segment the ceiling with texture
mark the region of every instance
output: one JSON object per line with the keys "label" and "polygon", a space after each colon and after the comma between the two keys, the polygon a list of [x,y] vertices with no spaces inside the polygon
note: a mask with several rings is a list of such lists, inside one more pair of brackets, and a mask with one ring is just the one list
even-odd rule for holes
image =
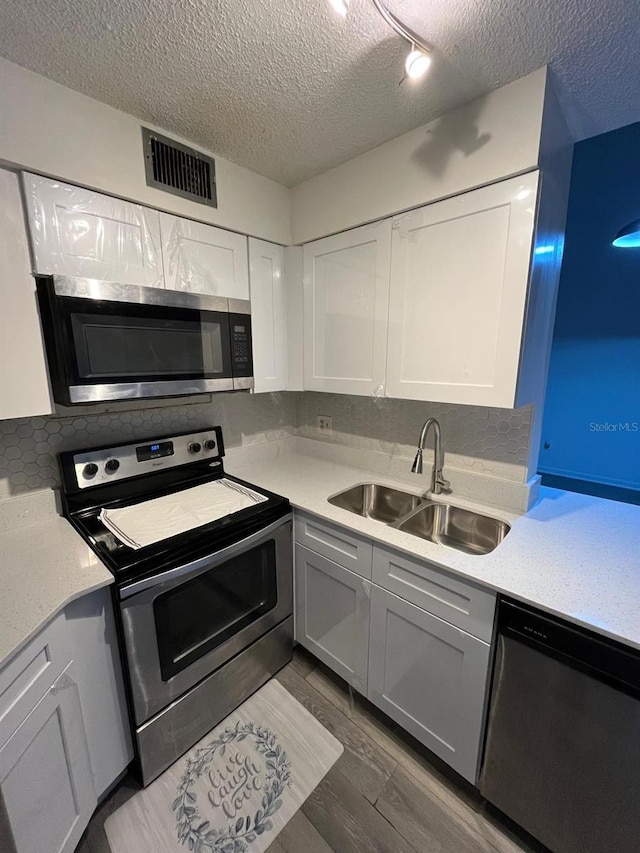
{"label": "ceiling with texture", "polygon": [[174,132],[237,163],[291,186],[550,62],[573,135],[579,140],[640,119],[640,0],[387,0],[390,9],[435,48],[432,69],[423,81],[400,83],[407,46],[379,17],[368,0],[352,0],[348,18],[338,18],[327,0],[3,0],[0,6],[0,55],[104,102]]}

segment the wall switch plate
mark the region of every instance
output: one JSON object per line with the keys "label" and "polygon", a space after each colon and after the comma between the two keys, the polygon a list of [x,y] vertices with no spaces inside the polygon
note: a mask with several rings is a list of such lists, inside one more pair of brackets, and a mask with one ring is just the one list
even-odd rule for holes
{"label": "wall switch plate", "polygon": [[332,416],[317,415],[317,429],[322,435],[329,436],[333,436],[332,423]]}

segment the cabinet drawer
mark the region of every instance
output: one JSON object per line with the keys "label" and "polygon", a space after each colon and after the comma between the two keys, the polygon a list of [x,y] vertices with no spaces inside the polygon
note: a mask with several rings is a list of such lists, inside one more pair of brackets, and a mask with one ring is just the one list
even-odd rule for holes
{"label": "cabinet drawer", "polygon": [[496,594],[481,587],[458,578],[424,561],[416,560],[388,549],[377,546],[373,550],[373,568],[372,579],[382,587],[398,595],[406,600],[487,642],[491,641],[496,599]]}
{"label": "cabinet drawer", "polygon": [[295,524],[295,538],[297,543],[304,545],[315,552],[327,557],[342,566],[370,580],[372,573],[372,558],[373,546],[371,540],[366,539],[343,528],[320,520],[316,517],[297,514]]}
{"label": "cabinet drawer", "polygon": [[70,657],[66,638],[64,613],[60,613],[55,619],[20,651],[16,657],[0,670],[0,745],[6,742],[69,663]]}

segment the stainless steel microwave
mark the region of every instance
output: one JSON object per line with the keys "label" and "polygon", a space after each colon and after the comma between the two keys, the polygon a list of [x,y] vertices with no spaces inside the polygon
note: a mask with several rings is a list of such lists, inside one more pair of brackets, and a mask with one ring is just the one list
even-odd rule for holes
{"label": "stainless steel microwave", "polygon": [[36,276],[37,291],[53,394],[55,401],[64,405],[87,404],[105,401],[179,396],[222,391],[245,390],[253,387],[250,303],[246,301],[154,288],[58,276]]}

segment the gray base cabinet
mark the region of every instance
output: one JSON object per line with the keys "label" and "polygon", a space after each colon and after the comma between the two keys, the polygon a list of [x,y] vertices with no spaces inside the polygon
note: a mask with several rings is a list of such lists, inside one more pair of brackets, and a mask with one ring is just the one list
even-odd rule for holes
{"label": "gray base cabinet", "polygon": [[372,542],[351,531],[317,517],[297,514],[295,564],[296,640],[474,785],[477,779],[489,670],[490,647],[497,594],[435,565]]}
{"label": "gray base cabinet", "polygon": [[369,597],[371,584],[359,576],[321,555],[317,554],[298,544],[295,551],[296,625],[296,640],[361,693],[366,693],[369,637]]}
{"label": "gray base cabinet", "polygon": [[125,770],[133,755],[112,606],[109,589],[100,589],[69,604],[0,669],[0,849],[12,853],[70,853],[75,849],[99,799]]}
{"label": "gray base cabinet", "polygon": [[15,853],[69,853],[75,849],[95,807],[96,800],[78,688],[71,663],[44,695],[11,737],[0,749],[0,788],[9,820]]}
{"label": "gray base cabinet", "polygon": [[376,705],[472,783],[476,780],[489,658],[490,645],[388,592],[374,585],[371,595],[370,646],[367,697]]}

